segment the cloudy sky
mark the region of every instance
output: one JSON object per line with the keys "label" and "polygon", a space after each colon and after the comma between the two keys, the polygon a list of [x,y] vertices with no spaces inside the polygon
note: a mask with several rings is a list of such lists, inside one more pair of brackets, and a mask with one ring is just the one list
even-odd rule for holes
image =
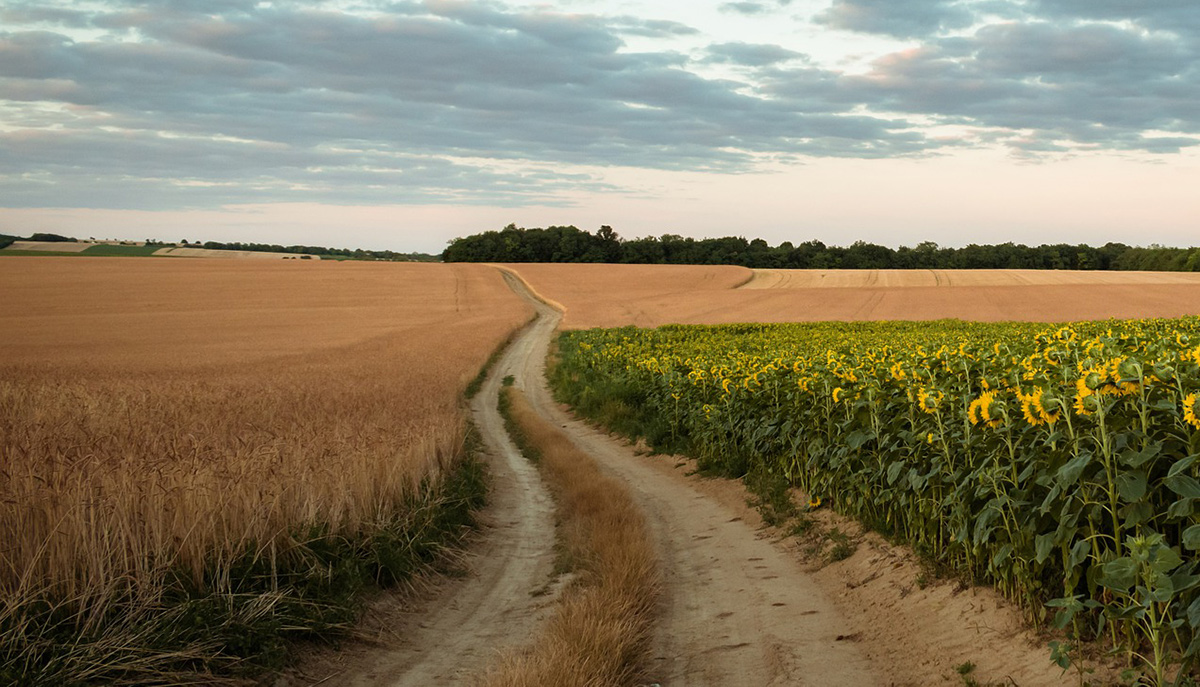
{"label": "cloudy sky", "polygon": [[435,251],[456,235],[517,225],[574,224],[590,231],[608,223],[626,237],[664,234],[761,236],[771,241],[819,239],[842,245],[861,239],[891,245],[1061,241],[1200,244],[1200,8],[1195,0],[849,0],[470,2],[466,1],[0,0],[0,234],[51,231],[98,237],[259,241]]}

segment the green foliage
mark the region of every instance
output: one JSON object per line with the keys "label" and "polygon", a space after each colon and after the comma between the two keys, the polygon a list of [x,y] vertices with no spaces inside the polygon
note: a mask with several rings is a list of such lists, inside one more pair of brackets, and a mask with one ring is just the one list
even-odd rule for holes
{"label": "green foliage", "polygon": [[213,250],[229,250],[296,254],[302,259],[311,259],[314,255],[323,259],[419,262],[437,262],[441,259],[437,256],[423,253],[403,253],[387,250],[372,250],[322,247],[318,246],[269,244],[234,242],[222,242],[206,241],[201,245],[197,241],[189,246]]}
{"label": "green foliage", "polygon": [[1169,656],[1190,660],[1200,646],[1200,578],[1193,552],[1200,544],[1200,418],[1200,318],[1049,325],[1011,323],[841,323],[664,327],[656,330],[621,329],[563,333],[558,344],[561,360],[550,377],[557,394],[583,414],[607,423],[613,402],[623,407],[615,429],[694,455],[702,469],[755,481],[766,471],[931,558],[936,566],[966,579],[990,581],[1040,623],[1053,608],[1079,636],[1096,636],[1108,628],[1114,641],[1141,656],[1152,673],[1161,673]]}
{"label": "green foliage", "polygon": [[109,244],[97,244],[84,249],[80,254],[90,256],[125,256],[140,257],[151,256],[163,246],[155,245],[131,245]]}
{"label": "green foliage", "polygon": [[840,269],[1034,269],[1200,271],[1200,248],[1134,247],[1112,242],[1101,247],[1063,244],[1028,246],[1009,243],[994,245],[971,245],[961,248],[943,248],[932,242],[896,249],[859,240],[848,247],[828,246],[814,239],[795,245],[788,241],[773,247],[763,240],[732,236],[696,239],[672,234],[624,240],[606,225],[593,235],[570,225],[527,229],[511,224],[503,229],[454,239],[441,255],[445,262],[605,262],[609,263],[738,265],[755,268]]}
{"label": "green foliage", "polygon": [[744,478],[744,482],[753,496],[752,506],[756,508],[767,526],[781,526],[800,514],[790,496],[790,483],[781,473],[771,471],[764,466],[750,471]]}

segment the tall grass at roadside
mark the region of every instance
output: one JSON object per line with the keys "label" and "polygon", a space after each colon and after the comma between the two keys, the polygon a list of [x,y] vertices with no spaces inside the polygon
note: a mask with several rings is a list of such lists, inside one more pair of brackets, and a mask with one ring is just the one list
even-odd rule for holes
{"label": "tall grass at roadside", "polygon": [[[465,463],[464,421],[453,403],[414,408],[412,390],[351,375],[335,378],[235,375],[221,379],[110,379],[73,382],[31,372],[19,382],[0,381],[0,453],[6,458],[0,477],[0,680],[47,684],[102,680],[112,682],[209,682],[279,665],[286,655],[286,639],[330,633],[356,619],[357,595],[365,586],[398,584],[435,560],[439,546],[460,535],[484,491],[478,469]],[[367,366],[381,373],[389,364],[377,360]]]}
{"label": "tall grass at roadside", "polygon": [[645,521],[623,484],[601,472],[592,459],[578,450],[567,437],[538,416],[520,393],[509,387],[502,395],[502,406],[513,437],[527,457],[536,460],[556,499],[560,535],[566,564],[576,576],[555,607],[553,618],[530,648],[505,654],[480,682],[487,687],[513,687],[529,685],[567,685],[595,687],[633,684],[648,644],[659,585],[657,562]]}

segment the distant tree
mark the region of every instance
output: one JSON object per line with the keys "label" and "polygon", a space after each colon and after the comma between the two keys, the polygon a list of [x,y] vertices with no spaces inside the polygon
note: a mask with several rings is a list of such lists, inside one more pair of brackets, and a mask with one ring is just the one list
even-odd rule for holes
{"label": "distant tree", "polygon": [[35,233],[30,236],[28,240],[39,242],[77,242],[78,239],[51,233]]}

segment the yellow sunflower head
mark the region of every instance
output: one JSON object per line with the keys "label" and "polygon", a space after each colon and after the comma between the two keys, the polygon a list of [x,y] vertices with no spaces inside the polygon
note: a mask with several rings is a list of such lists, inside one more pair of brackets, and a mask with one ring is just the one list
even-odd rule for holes
{"label": "yellow sunflower head", "polygon": [[1191,425],[1197,429],[1200,429],[1200,419],[1197,418],[1196,411],[1197,393],[1191,393],[1183,399],[1183,414],[1185,422]]}

